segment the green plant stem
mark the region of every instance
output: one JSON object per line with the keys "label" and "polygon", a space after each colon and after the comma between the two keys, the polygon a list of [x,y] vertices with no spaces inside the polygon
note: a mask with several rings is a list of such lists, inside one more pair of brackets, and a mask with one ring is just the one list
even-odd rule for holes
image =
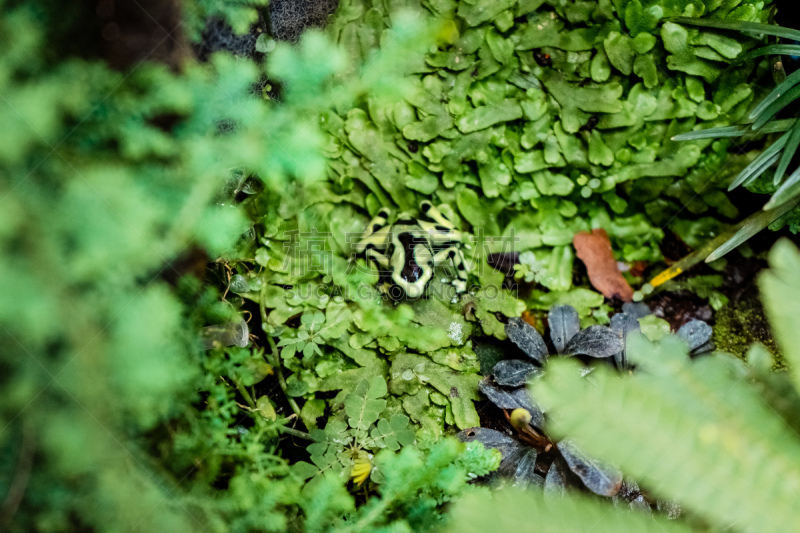
{"label": "green plant stem", "polygon": [[280,432],[310,441],[315,441],[308,433],[298,430],[284,426],[278,425],[276,427]]}
{"label": "green plant stem", "polygon": [[[294,399],[288,394],[286,381],[283,375],[278,349],[272,337],[265,331],[266,337],[270,347],[270,354],[265,353],[269,363],[274,369],[280,385],[289,404],[294,413],[300,418],[300,408]],[[259,306],[262,322],[262,329],[267,320],[267,313],[263,302],[265,298],[265,289],[262,288]]]}
{"label": "green plant stem", "polygon": [[251,396],[245,387],[241,383],[238,379],[233,379],[237,389],[243,397],[250,408],[256,411],[256,405]]}

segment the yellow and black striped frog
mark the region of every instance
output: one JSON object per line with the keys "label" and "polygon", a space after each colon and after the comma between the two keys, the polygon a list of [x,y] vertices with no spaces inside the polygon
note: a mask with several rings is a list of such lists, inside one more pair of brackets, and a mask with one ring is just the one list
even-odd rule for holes
{"label": "yellow and black striped frog", "polygon": [[427,200],[420,203],[420,218],[414,218],[406,213],[400,213],[394,223],[390,223],[391,210],[383,207],[371,221],[355,248],[356,253],[362,254],[377,265],[383,277],[390,279],[390,284],[402,290],[402,294],[390,289],[389,294],[394,297],[418,298],[423,295],[428,284],[433,277],[435,267],[450,259],[455,271],[455,278],[451,282],[458,294],[466,292],[468,268],[461,249],[463,235],[448,217]]}

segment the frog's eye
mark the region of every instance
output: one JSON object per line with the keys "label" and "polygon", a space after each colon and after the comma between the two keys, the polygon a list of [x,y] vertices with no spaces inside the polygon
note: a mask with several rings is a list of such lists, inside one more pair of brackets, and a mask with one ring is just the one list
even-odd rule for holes
{"label": "frog's eye", "polygon": [[427,214],[430,209],[432,208],[432,204],[428,201],[422,201],[420,205],[420,209],[423,214]]}

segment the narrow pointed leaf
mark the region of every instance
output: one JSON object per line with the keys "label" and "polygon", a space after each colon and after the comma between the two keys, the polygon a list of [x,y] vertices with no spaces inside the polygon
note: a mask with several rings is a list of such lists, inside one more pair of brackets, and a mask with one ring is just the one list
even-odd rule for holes
{"label": "narrow pointed leaf", "polygon": [[783,210],[785,206],[790,205],[794,206],[797,203],[789,201],[797,198],[800,193],[800,167],[797,168],[785,181],[772,196],[769,202],[765,205],[764,210],[771,209],[778,207],[784,213],[789,209]]}
{"label": "narrow pointed leaf", "polygon": [[800,31],[793,29],[775,25],[741,21],[725,20],[705,18],[698,18],[678,17],[671,20],[679,24],[711,28],[744,32],[750,34],[775,36],[795,41],[800,40]]}
{"label": "narrow pointed leaf", "polygon": [[797,70],[790,75],[780,84],[773,89],[770,94],[755,106],[749,115],[751,119],[758,116],[768,107],[796,85],[800,82],[800,70]]}
{"label": "narrow pointed leaf", "polygon": [[785,145],[788,139],[788,134],[785,134],[776,141],[768,148],[752,161],[733,181],[729,187],[729,191],[741,185],[746,185],[751,181],[756,179],[773,164],[780,158],[780,151]]}
{"label": "narrow pointed leaf", "polygon": [[766,124],[757,132],[753,132],[750,126],[742,125],[729,126],[705,129],[683,133],[672,137],[672,140],[679,141],[684,141],[713,138],[735,137],[750,136],[757,134],[777,133],[788,131],[797,124],[797,119],[782,119],[769,122]]}
{"label": "narrow pointed leaf", "polygon": [[774,44],[776,45],[771,45],[760,47],[742,55],[737,58],[740,61],[744,61],[755,58],[770,55],[788,55],[793,56],[800,55],[800,45],[784,44]]}
{"label": "narrow pointed leaf", "polygon": [[749,117],[754,121],[751,127],[754,130],[758,130],[766,124],[782,110],[784,109],[800,96],[800,86],[795,86],[780,96],[773,102],[756,115],[754,114]]}
{"label": "narrow pointed leaf", "polygon": [[544,491],[547,496],[564,496],[567,489],[569,470],[567,465],[562,459],[556,458],[551,465],[545,477]]}
{"label": "narrow pointed leaf", "polygon": [[797,150],[800,145],[800,122],[790,131],[786,145],[783,150],[782,155],[775,172],[774,177],[774,184],[777,186],[784,176],[787,169]]}

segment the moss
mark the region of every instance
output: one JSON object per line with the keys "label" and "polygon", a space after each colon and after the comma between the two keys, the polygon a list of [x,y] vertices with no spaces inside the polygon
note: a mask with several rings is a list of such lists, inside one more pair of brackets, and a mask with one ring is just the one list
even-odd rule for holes
{"label": "moss", "polygon": [[740,358],[744,358],[750,346],[757,342],[765,346],[775,357],[775,369],[784,368],[784,361],[775,342],[762,306],[756,286],[752,284],[741,297],[732,301],[718,311],[716,315],[716,324],[714,328],[714,341],[718,349],[735,355]]}

